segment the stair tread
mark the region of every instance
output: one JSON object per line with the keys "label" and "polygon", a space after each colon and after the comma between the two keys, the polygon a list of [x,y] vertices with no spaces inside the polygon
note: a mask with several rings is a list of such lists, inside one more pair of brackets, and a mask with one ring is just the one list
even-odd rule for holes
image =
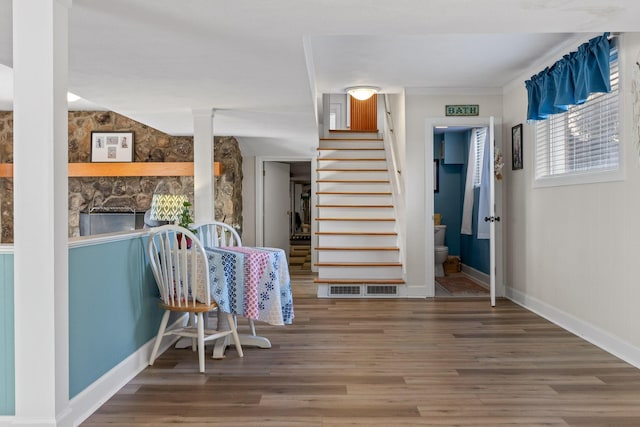
{"label": "stair tread", "polygon": [[339,284],[403,284],[406,282],[401,279],[328,279],[314,278],[314,283]]}
{"label": "stair tread", "polygon": [[384,147],[353,147],[349,148],[341,147],[318,147],[317,150],[320,151],[333,151],[331,150],[340,151],[384,151]]}
{"label": "stair tread", "polygon": [[318,208],[393,208],[393,205],[389,204],[390,205],[384,204],[386,205],[368,205],[348,204],[319,204],[315,206]]}
{"label": "stair tread", "polygon": [[359,235],[382,236],[397,236],[397,232],[317,232],[314,234],[319,235],[355,235],[353,236]]}
{"label": "stair tread", "polygon": [[373,162],[386,161],[386,158],[341,158],[336,158],[323,157],[316,159],[319,161],[371,161]]}
{"label": "stair tread", "polygon": [[321,221],[358,221],[387,222],[394,222],[396,218],[316,218],[316,220]]}
{"label": "stair tread", "polygon": [[290,255],[295,256],[305,256],[310,252],[311,248],[309,247],[307,247],[303,250],[296,250],[295,247],[292,247],[290,251]]}
{"label": "stair tread", "polygon": [[358,179],[348,180],[322,179],[320,180],[316,180],[317,183],[390,183],[390,181],[388,180],[356,180]]}
{"label": "stair tread", "polygon": [[313,265],[320,267],[400,267],[403,265],[398,262],[318,262]]}
{"label": "stair tread", "polygon": [[323,195],[321,194],[329,195],[327,194],[336,195],[386,195],[390,195],[393,193],[389,192],[367,192],[345,191],[317,191],[316,194],[318,194]]}
{"label": "stair tread", "polygon": [[356,141],[360,142],[364,141],[375,142],[382,142],[385,140],[381,138],[343,138],[335,137],[333,138],[320,138],[320,141],[349,142]]}
{"label": "stair tread", "polygon": [[399,251],[399,247],[316,247],[315,249],[320,251],[324,250],[331,251],[389,251]]}

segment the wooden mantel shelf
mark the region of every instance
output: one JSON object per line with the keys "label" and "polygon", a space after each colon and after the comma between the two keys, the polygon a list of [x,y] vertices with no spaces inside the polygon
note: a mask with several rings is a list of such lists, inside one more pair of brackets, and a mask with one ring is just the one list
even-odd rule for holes
{"label": "wooden mantel shelf", "polygon": [[[193,162],[145,162],[117,163],[69,163],[68,177],[96,177],[119,176],[194,176],[194,166]],[[0,164],[0,177],[8,178],[13,177],[13,164]],[[214,175],[218,177],[221,173],[221,164],[218,162],[214,162]]]}
{"label": "wooden mantel shelf", "polygon": [[134,162],[130,163],[69,163],[69,177],[114,176],[193,176],[194,172],[194,166],[192,162]]}

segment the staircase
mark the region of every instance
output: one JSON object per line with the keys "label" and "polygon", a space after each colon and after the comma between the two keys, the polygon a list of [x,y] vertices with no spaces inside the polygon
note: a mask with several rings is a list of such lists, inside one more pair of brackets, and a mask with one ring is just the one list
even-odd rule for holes
{"label": "staircase", "polygon": [[399,287],[403,285],[403,267],[400,260],[395,212],[383,140],[379,138],[377,132],[367,132],[334,134],[329,138],[320,139],[317,172],[317,220],[318,252],[318,277],[314,280],[318,285],[318,297],[396,297],[400,295]]}
{"label": "staircase", "polygon": [[292,241],[290,246],[289,259],[289,270],[300,270],[311,271],[311,249],[310,240],[305,240],[301,241]]}

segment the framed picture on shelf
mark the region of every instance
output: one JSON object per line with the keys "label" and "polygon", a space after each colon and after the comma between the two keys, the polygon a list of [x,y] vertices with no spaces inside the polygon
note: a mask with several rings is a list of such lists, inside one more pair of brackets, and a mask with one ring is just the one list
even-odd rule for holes
{"label": "framed picture on shelf", "polygon": [[92,131],[91,136],[91,162],[133,162],[133,152],[134,136],[133,132],[121,132],[117,131],[111,132]]}
{"label": "framed picture on shelf", "polygon": [[523,169],[523,155],[522,132],[523,127],[522,123],[512,127],[512,170],[518,170]]}

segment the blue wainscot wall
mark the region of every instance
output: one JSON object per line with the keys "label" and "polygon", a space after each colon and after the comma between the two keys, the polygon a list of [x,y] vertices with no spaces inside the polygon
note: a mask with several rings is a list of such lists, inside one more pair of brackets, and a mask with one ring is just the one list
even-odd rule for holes
{"label": "blue wainscot wall", "polygon": [[145,236],[111,242],[71,247],[69,253],[69,356],[70,368],[69,389],[71,399],[136,351],[156,335],[162,312],[157,305],[158,292],[144,252]]}
{"label": "blue wainscot wall", "polygon": [[[69,244],[69,414],[74,419],[62,421],[64,425],[77,425],[94,411],[97,407],[146,366],[148,359],[148,350],[156,334],[162,313],[157,303],[158,291],[145,255],[146,232],[127,235],[116,235],[77,239]],[[13,293],[14,284],[13,269],[13,254],[11,249],[5,253],[0,252],[0,339],[0,416],[15,416],[14,320]]]}
{"label": "blue wainscot wall", "polygon": [[13,288],[14,278],[13,257],[12,248],[5,251],[3,247],[3,252],[0,252],[0,416],[15,415],[15,385],[14,344],[14,299]]}

